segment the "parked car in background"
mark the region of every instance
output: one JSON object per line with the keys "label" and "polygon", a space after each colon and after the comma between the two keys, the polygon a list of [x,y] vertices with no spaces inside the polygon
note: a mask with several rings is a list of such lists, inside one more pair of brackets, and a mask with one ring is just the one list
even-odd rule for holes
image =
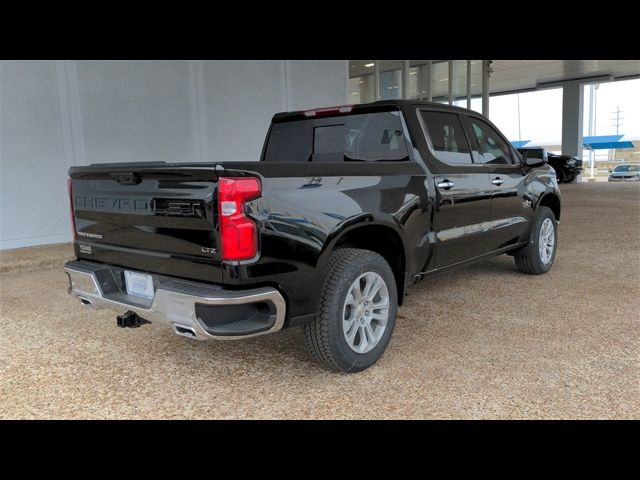
{"label": "parked car in background", "polygon": [[528,156],[545,159],[548,164],[555,169],[558,183],[573,183],[581,172],[583,163],[579,158],[561,154],[554,154],[541,147],[527,147],[525,148],[517,148],[518,152],[522,154],[526,151]]}
{"label": "parked car in background", "polygon": [[640,181],[640,165],[636,164],[622,164],[615,167],[610,173],[608,180],[609,182],[628,181]]}
{"label": "parked car in background", "polygon": [[576,181],[577,176],[581,173],[583,162],[579,158],[570,156],[569,155],[548,153],[548,164],[552,166],[556,172],[558,183],[572,183]]}

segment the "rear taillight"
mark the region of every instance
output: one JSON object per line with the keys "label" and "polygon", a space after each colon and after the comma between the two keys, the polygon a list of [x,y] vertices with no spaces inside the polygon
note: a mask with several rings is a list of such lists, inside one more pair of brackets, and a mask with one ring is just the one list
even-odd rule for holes
{"label": "rear taillight", "polygon": [[244,214],[244,206],[246,202],[261,195],[261,186],[259,180],[255,178],[238,178],[220,177],[218,185],[218,198],[219,222],[222,260],[245,260],[253,258],[257,255],[258,243],[257,224]]}
{"label": "rear taillight", "polygon": [[72,179],[68,177],[67,181],[68,191],[70,206],[71,225],[73,236],[74,241],[77,240],[77,234],[75,218],[75,213],[73,197],[72,183]]}

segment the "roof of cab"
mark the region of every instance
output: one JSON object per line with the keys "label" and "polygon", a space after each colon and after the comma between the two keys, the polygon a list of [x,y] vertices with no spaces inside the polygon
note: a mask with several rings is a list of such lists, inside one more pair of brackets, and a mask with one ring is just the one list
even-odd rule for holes
{"label": "roof of cab", "polygon": [[333,107],[320,107],[304,110],[276,113],[273,117],[272,121],[276,122],[305,119],[311,118],[304,113],[307,112],[332,108],[347,107],[353,107],[347,112],[336,112],[336,115],[347,115],[357,113],[365,113],[379,111],[384,111],[403,110],[416,105],[435,107],[442,109],[454,111],[468,111],[465,108],[438,103],[419,100],[394,99],[392,100],[382,100],[367,103],[348,105],[340,105]]}

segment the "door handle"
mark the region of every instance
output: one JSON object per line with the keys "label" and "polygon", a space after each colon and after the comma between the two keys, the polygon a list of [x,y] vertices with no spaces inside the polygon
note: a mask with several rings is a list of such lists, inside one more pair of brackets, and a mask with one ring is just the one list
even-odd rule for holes
{"label": "door handle", "polygon": [[490,182],[494,185],[499,186],[503,184],[504,182],[504,180],[499,177],[496,177]]}
{"label": "door handle", "polygon": [[455,186],[456,185],[452,182],[448,180],[444,180],[438,183],[437,182],[437,187],[448,190],[449,189]]}

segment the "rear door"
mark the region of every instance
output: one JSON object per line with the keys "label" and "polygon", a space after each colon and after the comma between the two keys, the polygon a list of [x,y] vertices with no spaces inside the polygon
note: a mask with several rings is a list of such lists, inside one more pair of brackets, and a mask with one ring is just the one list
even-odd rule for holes
{"label": "rear door", "polygon": [[523,171],[519,164],[519,160],[509,143],[494,126],[479,116],[470,114],[466,115],[468,134],[480,154],[478,159],[486,166],[490,176],[491,190],[491,236],[490,240],[491,250],[497,250],[519,242],[527,233],[531,211],[524,197],[525,190]]}
{"label": "rear door", "polygon": [[486,166],[473,161],[471,148],[459,114],[454,112],[434,109],[418,108],[418,117],[426,136],[431,156],[427,160],[435,182],[436,198],[433,226],[436,237],[435,267],[442,268],[489,252],[490,210],[490,189],[489,176]]}
{"label": "rear door", "polygon": [[78,258],[115,265],[130,269],[213,282],[222,282],[220,255],[218,246],[217,177],[214,164],[133,164],[96,165],[70,168],[71,187],[77,235],[75,250]]}

